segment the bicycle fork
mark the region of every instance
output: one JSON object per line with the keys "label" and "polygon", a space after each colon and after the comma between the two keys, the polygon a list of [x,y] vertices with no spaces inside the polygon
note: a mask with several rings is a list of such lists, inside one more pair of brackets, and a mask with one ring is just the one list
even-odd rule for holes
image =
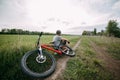
{"label": "bicycle fork", "polygon": [[36,57],[36,61],[39,63],[44,63],[46,60],[46,56],[42,54],[44,53],[42,51],[41,44],[38,48],[38,56]]}

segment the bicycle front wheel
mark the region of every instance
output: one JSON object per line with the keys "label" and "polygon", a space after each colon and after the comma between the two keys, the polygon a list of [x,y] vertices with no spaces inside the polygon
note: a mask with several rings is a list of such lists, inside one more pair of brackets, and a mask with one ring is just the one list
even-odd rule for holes
{"label": "bicycle front wheel", "polygon": [[36,57],[37,59],[38,54],[38,50],[35,50],[27,52],[22,58],[21,61],[21,66],[23,71],[30,76],[34,77],[39,78],[47,77],[48,76],[54,72],[56,66],[56,62],[54,57],[50,54],[47,52],[43,50],[43,56],[44,56],[46,60],[45,61],[41,63],[37,62]]}

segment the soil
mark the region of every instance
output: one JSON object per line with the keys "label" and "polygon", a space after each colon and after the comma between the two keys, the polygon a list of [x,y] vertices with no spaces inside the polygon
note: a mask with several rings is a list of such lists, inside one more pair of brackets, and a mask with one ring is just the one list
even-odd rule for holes
{"label": "soil", "polygon": [[[58,58],[57,65],[55,72],[50,76],[43,80],[61,80],[62,78],[62,71],[63,73],[66,67],[67,61],[72,57],[66,56],[63,57],[59,59]],[[73,48],[74,51],[79,45],[80,43],[80,39]]]}
{"label": "soil", "polygon": [[120,60],[117,60],[112,57],[106,50],[105,47],[101,47],[97,45],[93,42],[91,40],[91,45],[95,51],[97,55],[97,59],[98,58],[103,61],[105,69],[112,73],[115,78],[115,80],[120,80]]}

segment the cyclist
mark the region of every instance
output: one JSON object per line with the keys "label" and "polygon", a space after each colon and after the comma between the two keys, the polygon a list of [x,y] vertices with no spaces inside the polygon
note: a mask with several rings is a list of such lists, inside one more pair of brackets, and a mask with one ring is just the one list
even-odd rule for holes
{"label": "cyclist", "polygon": [[62,31],[58,30],[57,29],[56,34],[53,38],[53,44],[57,50],[58,49],[60,48],[58,47],[62,47],[63,48],[62,52],[64,53],[65,52],[67,48],[64,46],[66,43],[66,42],[71,43],[66,39],[61,37],[61,32]]}

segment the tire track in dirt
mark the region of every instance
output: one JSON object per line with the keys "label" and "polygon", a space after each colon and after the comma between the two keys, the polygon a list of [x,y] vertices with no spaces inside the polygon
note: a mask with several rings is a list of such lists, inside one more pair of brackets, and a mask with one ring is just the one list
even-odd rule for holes
{"label": "tire track in dirt", "polygon": [[93,42],[91,40],[91,45],[97,54],[97,58],[101,59],[105,65],[104,68],[105,66],[105,70],[106,69],[112,73],[113,74],[114,74],[116,80],[120,80],[120,60],[116,60],[112,58],[109,54],[110,53],[107,53],[104,49],[99,46],[98,46]]}
{"label": "tire track in dirt", "polygon": [[[43,80],[59,80],[58,77],[62,76],[62,72],[65,70],[67,62],[70,58],[69,56],[65,56],[62,58],[58,59],[56,69],[54,73],[52,75],[45,79]],[[81,38],[75,45],[75,46],[71,49],[76,50],[77,46],[78,47],[80,43]]]}

